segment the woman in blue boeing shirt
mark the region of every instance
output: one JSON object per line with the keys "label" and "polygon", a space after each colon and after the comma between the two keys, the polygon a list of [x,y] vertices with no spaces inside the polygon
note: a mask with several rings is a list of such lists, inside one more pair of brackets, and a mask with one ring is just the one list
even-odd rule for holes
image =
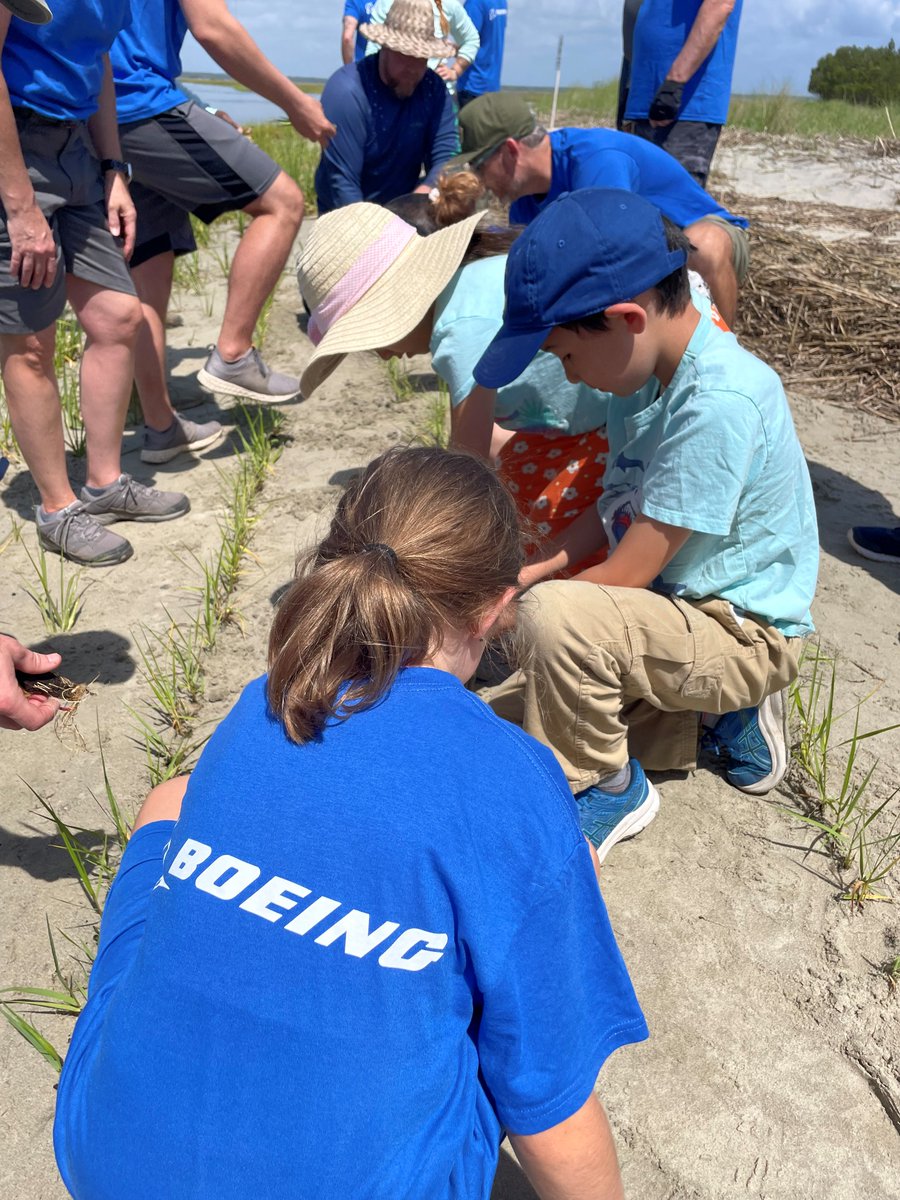
{"label": "woman in blue boeing shirt", "polygon": [[307,556],[276,614],[269,642],[268,675],[250,684],[209,742],[192,777],[156,787],[142,809],[106,905],[87,1005],[77,1024],[59,1085],[54,1145],[63,1179],[76,1200],[218,1200],[297,1196],[319,1200],[488,1199],[504,1130],[541,1196],[621,1200],[621,1188],[610,1130],[593,1090],[599,1068],[614,1048],[646,1037],[646,1028],[607,919],[592,859],[562,773],[548,750],[496,716],[466,686],[491,631],[512,624],[523,551],[515,504],[494,472],[474,457],[434,448],[391,450],[368,466],[342,497],[326,539]]}

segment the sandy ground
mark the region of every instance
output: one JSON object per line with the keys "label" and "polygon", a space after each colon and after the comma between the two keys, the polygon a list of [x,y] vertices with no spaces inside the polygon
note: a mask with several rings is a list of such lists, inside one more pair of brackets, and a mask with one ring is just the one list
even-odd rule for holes
{"label": "sandy ground", "polygon": [[[886,1200],[897,1195],[900,1176],[900,993],[894,995],[879,967],[900,953],[895,907],[883,902],[854,915],[839,897],[847,883],[790,810],[797,803],[790,787],[762,801],[734,791],[709,770],[661,781],[661,815],[641,837],[615,850],[604,872],[606,900],[650,1025],[651,1041],[615,1054],[597,1085],[616,1132],[628,1195],[638,1200],[716,1200],[747,1195],[775,1200]],[[73,633],[53,637],[72,679],[97,681],[80,715],[83,749],[47,730],[36,736],[0,734],[0,898],[3,984],[50,985],[52,966],[44,920],[78,938],[90,920],[66,858],[37,809],[31,788],[56,806],[67,821],[93,831],[103,828],[100,745],[119,801],[135,805],[148,787],[143,748],[135,743],[128,707],[140,707],[147,692],[133,638],[138,621],[158,630],[193,604],[197,565],[216,543],[223,485],[234,460],[230,442],[200,460],[154,469],[139,464],[135,435],[129,435],[124,468],[144,480],[189,492],[193,511],[177,523],[126,529],[137,550],[130,563],[89,575],[83,613]],[[319,529],[346,478],[381,449],[422,429],[433,377],[417,377],[426,390],[398,401],[375,357],[361,355],[346,363],[312,400],[284,407],[291,439],[266,488],[246,576],[237,601],[243,625],[225,628],[211,657],[199,726],[208,730],[226,712],[239,688],[260,670],[273,601],[290,573],[293,556]],[[823,645],[839,656],[840,709],[874,690],[860,724],[867,729],[888,725],[900,715],[898,626],[900,566],[871,564],[855,556],[845,540],[848,524],[890,522],[900,511],[897,468],[900,427],[804,395],[790,398],[812,473],[821,523],[822,569],[815,614]],[[0,1198],[58,1200],[65,1194],[55,1172],[50,1141],[55,1073],[0,1021]],[[855,168],[764,143],[722,148],[717,177],[737,191],[862,204],[863,183]],[[189,413],[233,422],[234,414],[196,391],[191,379],[215,333],[222,296],[206,287],[177,297],[184,324],[172,332],[172,366],[181,403],[202,403]],[[20,543],[3,549],[0,626],[37,645],[44,634],[26,589],[32,573]],[[310,349],[298,325],[297,291],[284,279],[268,328],[267,355],[279,368],[298,372]],[[12,469],[0,491],[0,546],[10,519],[25,520],[24,537],[32,544],[30,477]],[[865,744],[863,759],[880,758],[873,794],[887,796],[900,766],[900,737],[895,732]],[[494,1200],[528,1200],[533,1194],[515,1164],[503,1155]],[[872,194],[872,205],[893,211],[900,183],[897,159]],[[63,1018],[36,1019],[49,1038],[63,1049],[70,1025]],[[218,271],[211,251],[203,257],[210,281]]]}

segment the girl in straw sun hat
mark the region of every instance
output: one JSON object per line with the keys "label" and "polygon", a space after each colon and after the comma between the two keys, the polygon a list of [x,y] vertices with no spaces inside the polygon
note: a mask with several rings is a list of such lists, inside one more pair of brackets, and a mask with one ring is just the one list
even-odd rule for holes
{"label": "girl in straw sun hat", "polygon": [[[507,251],[517,235],[512,229],[484,229],[483,214],[470,214],[482,186],[471,173],[443,176],[432,194],[403,196],[385,208],[357,203],[318,219],[298,264],[299,286],[312,313],[308,334],[316,347],[301,380],[302,393],[308,397],[350,351],[375,350],[383,359],[431,352],[434,372],[448,385],[451,407],[451,444],[486,458],[495,457],[524,515],[531,520],[542,540],[558,535],[601,494],[607,449],[605,430],[608,397],[582,384],[570,384],[558,359],[541,352],[515,383],[494,392],[477,387],[471,372],[501,324],[504,301],[503,284]],[[571,569],[577,571],[600,560],[593,557]]]}
{"label": "girl in straw sun hat", "polygon": [[594,1085],[602,1064],[615,1050],[648,1034],[609,922],[569,788],[552,752],[497,716],[466,687],[491,629],[511,622],[523,552],[516,507],[494,471],[470,455],[421,447],[392,450],[370,464],[343,494],[326,538],[306,556],[274,616],[266,675],[249,684],[207,745],[193,774],[157,786],[144,803],[106,903],[86,1006],[75,1028],[60,1080],[53,1140],[60,1169],[73,1200],[283,1200],[488,1200],[504,1130],[541,1197],[623,1199],[615,1149]]}

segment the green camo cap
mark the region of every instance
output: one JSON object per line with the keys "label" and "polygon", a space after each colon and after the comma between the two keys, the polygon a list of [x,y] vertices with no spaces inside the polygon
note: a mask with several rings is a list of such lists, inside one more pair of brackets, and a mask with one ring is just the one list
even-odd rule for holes
{"label": "green camo cap", "polygon": [[459,111],[459,124],[462,152],[444,165],[451,168],[469,165],[476,167],[508,138],[521,139],[533,132],[538,124],[535,114],[524,97],[510,92],[486,93],[471,101]]}

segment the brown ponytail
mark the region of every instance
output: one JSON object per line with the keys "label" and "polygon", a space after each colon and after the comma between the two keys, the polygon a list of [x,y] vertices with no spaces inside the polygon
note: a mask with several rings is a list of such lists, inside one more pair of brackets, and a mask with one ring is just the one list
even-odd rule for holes
{"label": "brown ponytail", "polygon": [[[411,193],[388,202],[385,207],[415,228],[420,235],[427,236],[472,214],[484,193],[484,186],[473,171],[442,172],[431,194]],[[483,258],[506,254],[521,231],[521,227],[486,227],[484,221],[473,230],[471,242],[460,265],[464,265]]]}
{"label": "brown ponytail", "polygon": [[478,202],[485,193],[484,185],[474,172],[466,170],[451,173],[445,172],[440,175],[436,186],[437,196],[433,201],[435,216],[438,227],[445,227],[461,220],[475,212]]}
{"label": "brown ponytail", "polygon": [[376,703],[391,686],[400,668],[421,662],[438,647],[447,628],[471,631],[507,587],[515,587],[524,558],[522,533],[514,501],[494,471],[471,455],[429,447],[390,450],[372,462],[341,497],[329,533],[319,546],[299,561],[296,579],[279,605],[269,639],[268,701],[292,740],[301,744],[317,736],[330,718],[343,719]]}

